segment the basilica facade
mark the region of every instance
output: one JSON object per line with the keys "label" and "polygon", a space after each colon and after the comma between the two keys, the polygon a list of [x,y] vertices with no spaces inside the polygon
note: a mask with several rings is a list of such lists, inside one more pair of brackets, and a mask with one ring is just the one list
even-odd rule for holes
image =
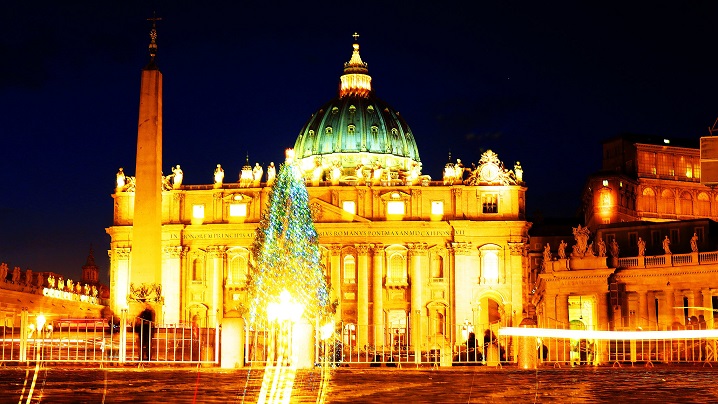
{"label": "basilica facade", "polygon": [[[527,250],[530,224],[525,218],[525,185],[520,164],[511,164],[510,170],[493,150],[475,156],[474,168],[468,169],[459,161],[449,163],[439,181],[422,174],[418,143],[404,117],[376,96],[356,40],[350,60],[345,64],[338,95],[316,111],[301,129],[293,148],[306,181],[311,208],[322,251],[322,262],[336,309],[335,321],[352,330],[355,345],[386,345],[399,334],[413,344],[419,340],[439,345],[460,340],[462,331],[472,327],[479,332],[498,325],[518,325],[526,313],[529,266]],[[197,315],[206,326],[217,326],[228,312],[243,312],[247,306],[247,274],[252,262],[250,249],[274,179],[275,167],[245,166],[238,182],[226,182],[221,166],[216,167],[214,183],[183,185],[180,166],[163,179],[158,171],[147,171],[138,145],[138,167],[135,176],[119,172],[114,198],[114,222],[106,231],[111,236],[110,255],[111,307],[115,310],[137,311],[140,302],[151,302],[161,323],[183,323]],[[142,245],[156,245],[159,266],[143,264],[135,257],[139,235],[149,234],[159,228],[158,238]],[[141,175],[157,178],[156,198],[141,195]],[[156,82],[149,101],[161,105],[161,78],[155,70],[142,78]],[[140,206],[157,215],[157,225],[141,224],[137,219]],[[147,105],[144,91],[140,105]],[[140,132],[138,143],[146,140]]]}

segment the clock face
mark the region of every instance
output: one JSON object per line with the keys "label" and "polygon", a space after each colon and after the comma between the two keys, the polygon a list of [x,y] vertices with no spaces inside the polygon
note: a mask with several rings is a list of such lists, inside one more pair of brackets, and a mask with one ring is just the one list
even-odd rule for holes
{"label": "clock face", "polygon": [[499,167],[492,163],[488,163],[483,165],[480,171],[481,177],[487,181],[491,182],[497,179],[499,174]]}

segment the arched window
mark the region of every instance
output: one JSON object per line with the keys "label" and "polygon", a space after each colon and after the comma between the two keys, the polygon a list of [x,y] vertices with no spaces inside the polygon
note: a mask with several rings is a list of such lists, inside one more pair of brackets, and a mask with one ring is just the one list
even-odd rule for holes
{"label": "arched window", "polygon": [[406,280],[406,272],[404,264],[404,257],[400,254],[393,254],[389,260],[389,269],[388,274],[390,279],[396,282]]}
{"label": "arched window", "polygon": [[241,284],[246,282],[247,268],[247,262],[246,258],[240,255],[232,257],[229,263],[229,277],[228,282],[231,284]]}
{"label": "arched window", "polygon": [[696,214],[699,216],[706,217],[710,216],[710,199],[707,193],[702,192],[698,194],[697,201],[697,210]]}
{"label": "arched window", "polygon": [[675,214],[675,197],[672,191],[668,190],[664,190],[661,194],[660,202],[658,207],[659,209],[659,213],[668,214]]}
{"label": "arched window", "polygon": [[680,203],[680,214],[683,215],[693,215],[693,202],[691,194],[687,192],[685,192],[681,194]]}
{"label": "arched window", "polygon": [[657,208],[656,197],[655,192],[650,188],[645,188],[642,193],[641,204],[641,209],[646,212],[655,213],[657,212]]}
{"label": "arched window", "polygon": [[345,255],[344,260],[343,283],[348,284],[356,284],[356,268],[355,259],[353,255]]}

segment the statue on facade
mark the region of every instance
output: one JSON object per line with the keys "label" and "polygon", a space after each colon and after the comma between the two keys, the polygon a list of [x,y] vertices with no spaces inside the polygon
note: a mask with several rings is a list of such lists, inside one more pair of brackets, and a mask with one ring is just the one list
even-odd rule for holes
{"label": "statue on facade", "polygon": [[126,177],[122,167],[120,167],[118,172],[116,175],[116,190],[119,191],[123,190],[126,184]]}
{"label": "statue on facade", "polygon": [[611,240],[611,256],[614,258],[619,258],[619,246],[615,238]]}
{"label": "statue on facade", "polygon": [[588,240],[590,236],[590,231],[588,227],[583,227],[579,224],[577,228],[573,228],[573,233],[576,243],[574,246],[573,251],[571,255],[573,257],[580,258],[584,257],[588,248]]}
{"label": "statue on facade", "polygon": [[276,170],[275,166],[273,162],[270,162],[270,163],[267,169],[267,184],[270,185],[274,182],[276,175]]}
{"label": "statue on facade", "polygon": [[254,168],[253,169],[252,174],[253,172],[253,181],[255,186],[259,185],[260,184],[263,173],[263,168],[258,164],[260,163],[256,163]]}
{"label": "statue on facade", "polygon": [[33,273],[31,269],[27,269],[25,273],[25,284],[29,286],[31,286],[32,285]]}
{"label": "statue on facade", "polygon": [[691,251],[694,252],[698,252],[698,238],[697,233],[694,232],[694,233],[691,239],[690,240]]}
{"label": "statue on facade", "polygon": [[214,172],[214,184],[217,185],[222,185],[224,177],[224,171],[219,163],[218,163]]}
{"label": "statue on facade", "polygon": [[81,282],[78,281],[75,285],[75,291],[78,295],[79,294],[82,292],[82,287]]}
{"label": "statue on facade", "polygon": [[523,170],[519,161],[517,161],[514,167],[515,179],[516,177],[517,182],[523,182]]}
{"label": "statue on facade", "polygon": [[602,238],[598,238],[597,243],[598,253],[598,257],[605,257],[606,255],[606,247],[605,243]]}
{"label": "statue on facade", "polygon": [[91,288],[91,296],[93,297],[97,297],[98,293],[98,290],[96,286],[94,285],[92,285]]}
{"label": "statue on facade", "polygon": [[70,279],[69,278],[66,282],[66,285],[67,291],[72,292],[74,292],[74,281]]}
{"label": "statue on facade", "polygon": [[12,281],[14,284],[18,284],[20,280],[21,275],[21,271],[20,267],[16,267],[18,266],[14,267],[12,275]]}
{"label": "statue on facade", "polygon": [[91,289],[89,284],[85,283],[83,289],[84,294],[89,296],[90,294]]}
{"label": "statue on facade", "polygon": [[55,279],[54,275],[50,275],[48,278],[48,285],[50,289],[55,288]]}
{"label": "statue on facade", "polygon": [[448,162],[445,166],[443,176],[443,185],[453,185],[453,184],[455,180],[455,171],[454,164]]}
{"label": "statue on facade", "polygon": [[37,287],[42,288],[44,285],[44,280],[42,272],[37,274],[36,283]]}
{"label": "statue on facade", "polygon": [[638,256],[645,256],[645,248],[646,244],[644,240],[640,237],[639,236],[637,244],[638,246]]}
{"label": "statue on facade", "polygon": [[550,245],[551,244],[547,243],[544,249],[543,254],[543,260],[545,264],[551,261],[552,256],[551,251]]}
{"label": "statue on facade", "polygon": [[172,177],[173,175],[172,181],[173,189],[179,189],[182,183],[183,179],[183,172],[179,164],[173,169],[173,172]]}
{"label": "statue on facade", "polygon": [[663,249],[665,254],[672,254],[670,248],[671,241],[670,240],[668,236],[669,235],[666,235],[663,241]]}
{"label": "statue on facade", "polygon": [[560,259],[566,259],[566,255],[565,250],[567,246],[567,242],[566,244],[563,239],[561,241],[558,248],[558,255]]}
{"label": "statue on facade", "polygon": [[65,283],[63,278],[61,277],[59,277],[57,283],[58,287],[56,288],[61,291],[64,290],[65,286]]}
{"label": "statue on facade", "polygon": [[4,263],[0,264],[0,279],[2,282],[6,282],[8,273],[8,266],[7,264],[3,262]]}

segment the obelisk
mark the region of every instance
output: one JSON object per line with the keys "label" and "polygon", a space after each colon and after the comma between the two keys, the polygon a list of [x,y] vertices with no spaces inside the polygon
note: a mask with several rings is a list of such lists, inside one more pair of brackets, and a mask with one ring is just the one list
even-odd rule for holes
{"label": "obelisk", "polygon": [[135,288],[142,287],[153,288],[161,283],[162,247],[162,225],[161,220],[162,186],[162,75],[156,63],[157,43],[156,22],[158,18],[148,19],[153,22],[150,34],[151,40],[149,47],[150,61],[142,70],[141,77],[136,163],[136,182],[131,257],[130,282]]}

